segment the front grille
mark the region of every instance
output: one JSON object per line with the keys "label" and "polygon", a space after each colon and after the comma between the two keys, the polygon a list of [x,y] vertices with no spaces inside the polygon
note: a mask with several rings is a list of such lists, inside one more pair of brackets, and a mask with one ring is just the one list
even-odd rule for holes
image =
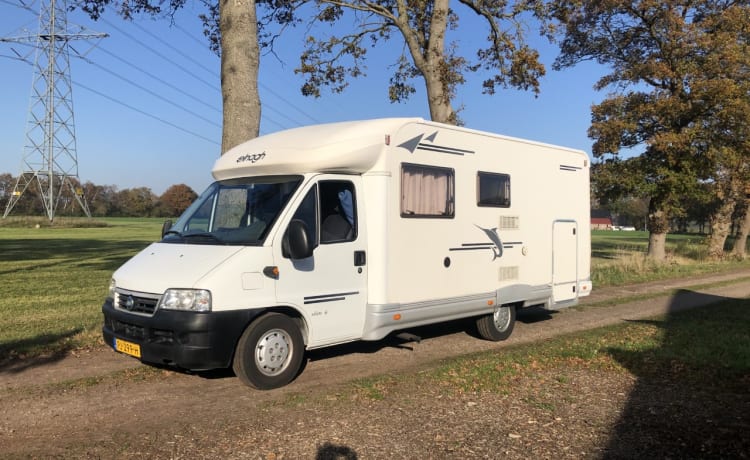
{"label": "front grille", "polygon": [[144,327],[120,321],[114,320],[112,324],[112,330],[117,334],[131,339],[142,340],[146,339],[146,331]]}
{"label": "front grille", "polygon": [[138,293],[118,290],[115,297],[115,305],[116,309],[142,315],[152,316],[155,312],[160,296],[153,294]]}

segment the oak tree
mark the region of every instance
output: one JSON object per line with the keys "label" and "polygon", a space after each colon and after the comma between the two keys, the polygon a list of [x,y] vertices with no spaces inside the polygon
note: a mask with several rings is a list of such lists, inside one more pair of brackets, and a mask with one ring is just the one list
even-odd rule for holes
{"label": "oak tree", "polygon": [[[366,58],[369,50],[379,45],[393,51],[393,71],[388,89],[390,102],[402,102],[416,92],[415,79],[423,81],[432,121],[458,123],[457,110],[453,103],[458,87],[466,81],[467,74],[481,71],[485,76],[482,92],[493,95],[498,87],[512,87],[539,92],[539,80],[546,73],[537,51],[526,44],[527,25],[525,21],[533,16],[544,17],[545,3],[537,0],[460,0],[456,1],[388,0],[379,2],[350,0],[281,0],[267,3],[269,15],[284,26],[304,23],[308,31],[297,72],[306,78],[301,90],[304,95],[319,97],[324,86],[335,92],[343,92],[351,79],[366,75]],[[468,43],[474,34],[480,44],[473,57],[460,53],[462,44],[449,38],[450,31],[458,30]],[[460,18],[474,16],[480,25],[475,30],[468,27],[460,28]]]}
{"label": "oak tree", "polygon": [[185,184],[177,184],[169,187],[159,198],[159,202],[163,210],[169,216],[175,217],[181,215],[193,201],[195,201],[198,196],[194,190]]}
{"label": "oak tree", "polygon": [[[649,198],[649,256],[660,261],[666,257],[665,242],[671,219],[683,214],[685,198],[701,191],[701,184],[712,181],[722,188],[726,182],[719,172],[731,166],[729,160],[736,152],[729,141],[735,128],[724,123],[731,119],[725,94],[722,90],[729,81],[743,76],[747,80],[747,64],[723,67],[722,63],[742,59],[735,53],[746,44],[748,0],[558,0],[553,11],[562,24],[561,53],[554,66],[560,69],[588,60],[594,60],[609,67],[610,71],[597,82],[596,89],[612,91],[601,103],[592,106],[592,124],[588,133],[593,140],[593,155],[599,159],[617,157],[624,152],[642,149],[635,169],[630,162],[611,163],[612,168],[628,164],[614,173],[623,179],[627,176],[644,185],[641,189]],[[727,27],[742,33],[727,45]],[[747,99],[739,89],[738,97]]]}

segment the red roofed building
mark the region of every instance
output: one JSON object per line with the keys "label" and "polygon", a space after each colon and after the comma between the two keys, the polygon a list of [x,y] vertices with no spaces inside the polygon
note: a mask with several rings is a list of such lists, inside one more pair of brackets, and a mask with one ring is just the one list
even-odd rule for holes
{"label": "red roofed building", "polygon": [[608,211],[604,210],[591,210],[591,230],[613,230],[613,224],[612,219]]}

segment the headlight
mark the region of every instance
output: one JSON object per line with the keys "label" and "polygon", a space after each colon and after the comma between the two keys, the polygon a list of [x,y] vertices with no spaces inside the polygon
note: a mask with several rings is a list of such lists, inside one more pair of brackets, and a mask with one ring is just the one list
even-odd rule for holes
{"label": "headlight", "polygon": [[211,299],[210,292],[206,290],[182,289],[168,289],[162,297],[159,303],[159,308],[164,309],[202,312],[211,311]]}
{"label": "headlight", "polygon": [[114,299],[115,295],[116,283],[115,279],[113,277],[110,281],[107,297],[109,299],[115,300]]}

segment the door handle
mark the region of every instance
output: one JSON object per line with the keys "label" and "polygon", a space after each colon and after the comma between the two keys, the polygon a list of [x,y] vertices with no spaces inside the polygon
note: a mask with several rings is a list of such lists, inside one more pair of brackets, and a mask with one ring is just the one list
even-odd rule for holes
{"label": "door handle", "polygon": [[354,266],[360,267],[366,265],[366,255],[365,251],[361,250],[359,250],[354,252]]}

